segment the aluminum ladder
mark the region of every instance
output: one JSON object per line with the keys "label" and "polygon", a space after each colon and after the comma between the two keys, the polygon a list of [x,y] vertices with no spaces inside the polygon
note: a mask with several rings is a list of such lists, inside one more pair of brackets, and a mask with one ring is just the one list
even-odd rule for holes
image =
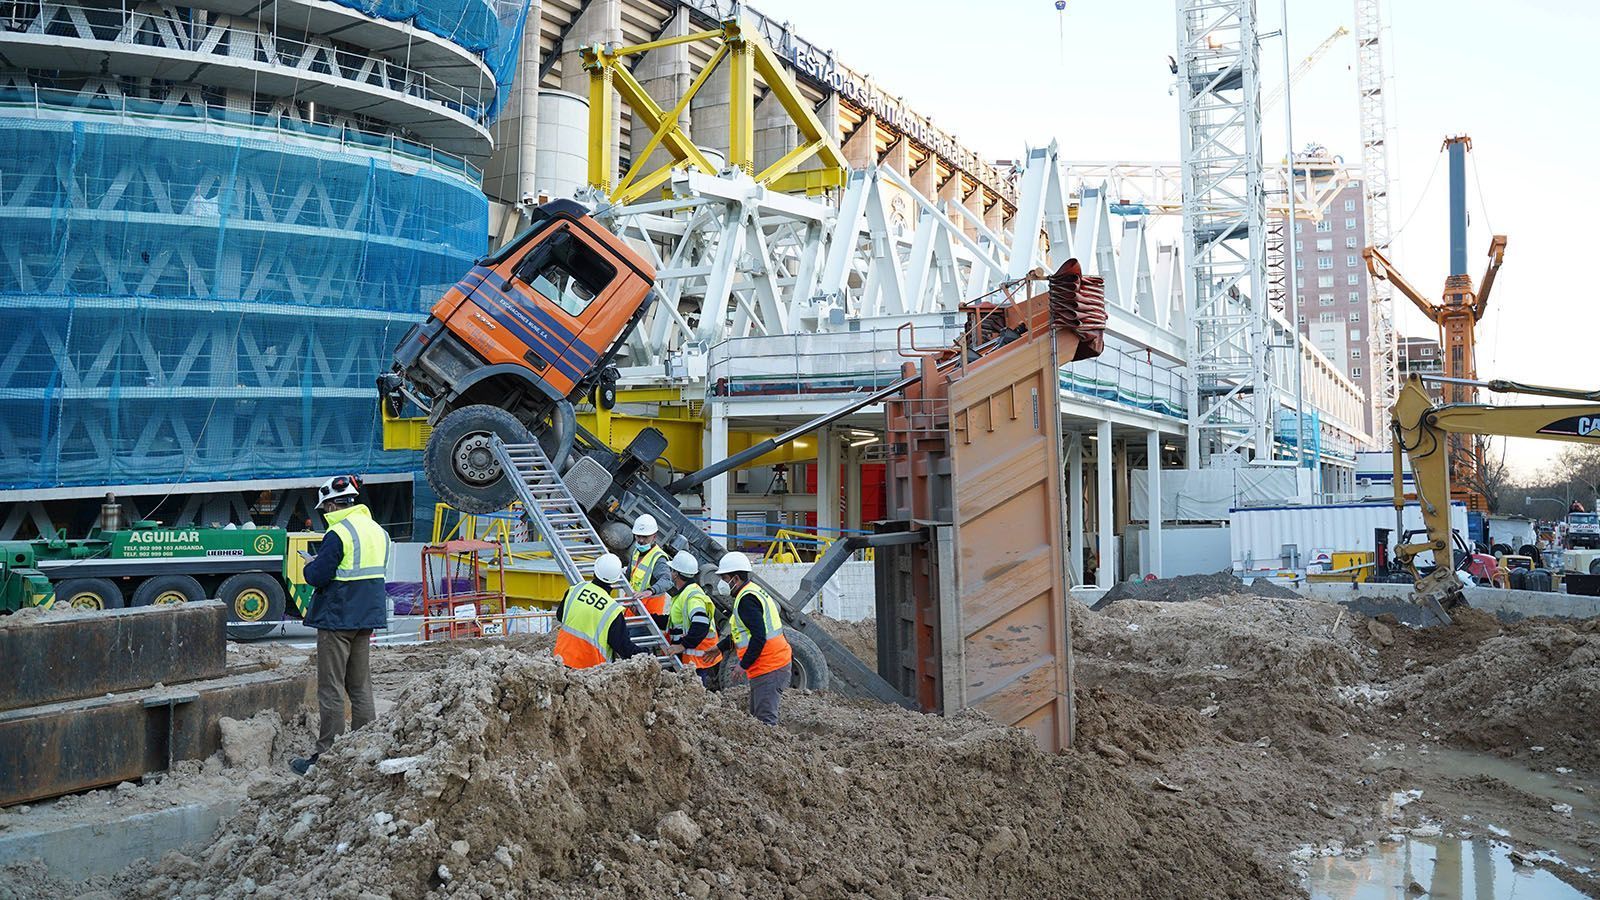
{"label": "aluminum ladder", "polygon": [[[590,563],[608,551],[590,521],[538,443],[506,444],[495,435],[491,440],[491,449],[521,500],[523,512],[533,527],[549,546],[554,559],[571,586],[586,580],[578,565],[580,560]],[[619,598],[630,633],[644,632],[633,639],[634,644],[674,671],[683,671],[685,667],[677,656],[666,651],[669,641],[638,598]]]}

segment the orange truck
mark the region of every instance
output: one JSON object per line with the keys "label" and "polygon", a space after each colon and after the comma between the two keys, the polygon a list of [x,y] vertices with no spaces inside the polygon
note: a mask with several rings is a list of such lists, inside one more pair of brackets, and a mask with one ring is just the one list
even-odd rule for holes
{"label": "orange truck", "polygon": [[558,200],[535,209],[530,226],[510,243],[481,260],[435,304],[428,319],[410,330],[395,351],[394,371],[379,378],[380,391],[396,413],[405,398],[427,411],[432,432],[424,451],[424,472],[442,500],[465,512],[486,513],[506,508],[516,496],[491,452],[492,435],[509,444],[539,440],[559,470],[570,454],[577,431],[574,403],[589,396],[609,408],[615,397],[616,356],[656,296],[653,267],[573,201]]}

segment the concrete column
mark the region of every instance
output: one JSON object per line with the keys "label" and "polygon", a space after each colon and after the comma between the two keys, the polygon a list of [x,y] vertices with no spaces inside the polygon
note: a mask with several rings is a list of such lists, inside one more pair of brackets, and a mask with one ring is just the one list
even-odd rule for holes
{"label": "concrete column", "polygon": [[1161,437],[1158,430],[1152,430],[1147,433],[1146,441],[1148,478],[1148,538],[1147,542],[1149,559],[1145,561],[1144,570],[1163,578],[1162,520],[1161,447]]}
{"label": "concrete column", "polygon": [[820,534],[825,537],[836,537],[841,523],[839,512],[840,487],[839,476],[840,451],[835,430],[831,426],[817,431],[817,492],[816,496],[817,512],[817,526]]}
{"label": "concrete column", "polygon": [[1069,536],[1068,568],[1075,586],[1085,584],[1085,574],[1083,570],[1084,548],[1084,474],[1082,436],[1078,431],[1064,432],[1068,464],[1068,492]]}
{"label": "concrete column", "polygon": [[938,198],[946,202],[948,211],[948,215],[952,222],[971,238],[974,232],[970,225],[955,207],[965,203],[965,195],[964,176],[959,172],[955,172],[938,191]]}
{"label": "concrete column", "polygon": [[881,163],[909,179],[911,174],[910,169],[910,143],[908,138],[903,136],[889,147]]}
{"label": "concrete column", "polygon": [[729,148],[731,119],[731,75],[728,61],[724,60],[708,77],[690,104],[690,134],[697,146],[714,149],[725,158]]}
{"label": "concrete column", "polygon": [[537,196],[535,174],[535,155],[537,146],[539,70],[542,59],[538,24],[543,0],[530,0],[527,15],[530,26],[525,28],[519,48],[518,63],[511,92],[505,108],[493,127],[495,149],[485,167],[483,185],[484,192],[493,199],[513,205],[524,196]]}
{"label": "concrete column", "polygon": [[846,447],[844,451],[844,464],[845,528],[852,531],[859,531],[863,528],[862,509],[862,447]]}
{"label": "concrete column", "polygon": [[1114,511],[1113,522],[1114,530],[1121,533],[1131,521],[1130,502],[1131,469],[1128,458],[1129,450],[1128,444],[1125,440],[1114,443],[1114,457],[1113,474],[1114,482],[1113,503]]}
{"label": "concrete column", "polygon": [[1096,582],[1098,587],[1109,588],[1117,582],[1116,547],[1113,504],[1113,463],[1111,422],[1101,420],[1097,425],[1097,523],[1099,567]]}
{"label": "concrete column", "polygon": [[817,113],[824,130],[834,138],[836,142],[842,140],[843,132],[840,120],[840,103],[837,93],[830,93],[824,100]]}
{"label": "concrete column", "polygon": [[[589,76],[582,66],[578,49],[587,44],[622,43],[621,14],[622,0],[590,0],[561,45],[561,74],[563,90],[587,97],[589,92]],[[620,137],[621,111],[622,104],[617,101],[610,125],[610,141],[616,147]]]}
{"label": "concrete column", "polygon": [[[774,95],[770,93],[756,106],[754,128],[754,169],[757,174],[787,154],[801,143],[800,131],[787,111]],[[816,163],[809,160],[796,170],[816,168]]]}
{"label": "concrete column", "polygon": [[986,227],[997,234],[1003,234],[1005,226],[1005,205],[1003,200],[996,197],[993,204],[983,215]]}
{"label": "concrete column", "polygon": [[920,166],[910,173],[910,182],[915,189],[926,198],[933,199],[937,196],[937,163],[935,155],[931,153],[926,153]]}
{"label": "concrete column", "polygon": [[[643,55],[633,73],[647,92],[661,108],[670,112],[690,86],[694,77],[690,63],[689,44],[680,44],[653,50]],[[636,162],[653,135],[638,116],[633,115],[630,135],[631,157]],[[663,38],[679,37],[689,32],[688,7],[680,7],[672,16],[662,33]],[[656,150],[652,152],[649,163],[640,171],[648,172],[668,163],[672,157],[658,144]],[[692,131],[691,110],[685,110],[678,120],[683,127]]]}
{"label": "concrete column", "polygon": [[840,149],[850,167],[858,169],[868,167],[877,163],[877,155],[875,139],[876,125],[876,117],[869,114]]}
{"label": "concrete column", "polygon": [[[709,532],[733,533],[734,529],[726,520],[730,518],[729,511],[729,494],[731,473],[724,473],[709,480],[704,486],[704,494],[706,514],[712,521],[707,523]],[[710,425],[707,436],[708,445],[705,460],[724,460],[729,456],[728,443],[728,412],[726,402],[712,401],[710,405]]]}

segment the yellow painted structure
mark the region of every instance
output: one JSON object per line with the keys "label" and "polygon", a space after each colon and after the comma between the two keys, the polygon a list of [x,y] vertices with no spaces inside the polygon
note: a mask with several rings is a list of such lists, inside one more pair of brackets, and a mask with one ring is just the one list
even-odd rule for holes
{"label": "yellow painted structure", "polygon": [[[589,73],[589,182],[619,204],[632,202],[663,186],[676,171],[692,168],[710,175],[718,171],[679,124],[682,114],[719,65],[727,64],[730,82],[728,164],[750,174],[758,182],[780,192],[818,194],[844,185],[850,171],[842,151],[773,51],[756,31],[746,31],[738,19],[727,19],[718,28],[630,46],[584,45],[579,51],[583,67]],[[701,41],[718,45],[708,62],[671,110],[663,110],[629,71],[628,58],[659,48]],[[771,98],[782,106],[800,134],[800,144],[758,173],[754,169],[754,131],[757,75],[763,81]],[[616,179],[617,159],[610,139],[612,119],[619,97],[651,132],[650,140],[620,181]],[[647,172],[646,163],[658,148],[665,150],[671,160]],[[819,168],[795,171],[814,156],[823,163]]]}

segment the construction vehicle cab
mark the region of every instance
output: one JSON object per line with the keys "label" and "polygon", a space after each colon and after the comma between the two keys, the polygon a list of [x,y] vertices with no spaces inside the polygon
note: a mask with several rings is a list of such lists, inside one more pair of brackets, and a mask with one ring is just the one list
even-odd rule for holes
{"label": "construction vehicle cab", "polygon": [[652,267],[622,241],[593,220],[578,202],[559,200],[534,209],[530,226],[516,239],[481,260],[435,304],[427,320],[411,329],[396,349],[394,371],[378,379],[385,401],[395,411],[407,398],[427,411],[432,431],[425,450],[424,469],[443,500],[463,512],[486,513],[506,507],[514,496],[489,448],[491,435],[510,443],[525,443],[537,436],[558,468],[568,458],[577,429],[572,404],[598,390],[609,397],[616,379],[615,358],[654,297]]}

